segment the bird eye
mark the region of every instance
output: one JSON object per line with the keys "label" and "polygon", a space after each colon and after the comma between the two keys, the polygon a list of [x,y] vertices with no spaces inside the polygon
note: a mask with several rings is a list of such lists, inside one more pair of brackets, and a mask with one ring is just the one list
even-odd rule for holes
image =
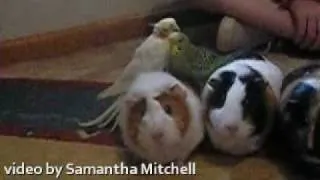
{"label": "bird eye", "polygon": [[164,108],[164,110],[168,115],[172,115],[172,109],[169,105],[165,105]]}

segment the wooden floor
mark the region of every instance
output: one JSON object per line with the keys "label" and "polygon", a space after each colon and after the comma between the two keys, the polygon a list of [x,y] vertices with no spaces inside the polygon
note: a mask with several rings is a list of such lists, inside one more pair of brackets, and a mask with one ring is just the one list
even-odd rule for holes
{"label": "wooden floor", "polygon": [[[137,39],[128,41],[86,50],[56,58],[50,58],[33,61],[29,61],[24,63],[20,63],[0,68],[0,77],[14,77],[35,78],[48,79],[71,80],[79,80],[92,81],[109,82],[114,80],[121,72],[127,63],[130,61],[135,49],[142,41],[142,39]],[[309,60],[290,57],[284,54],[279,54],[271,53],[266,55],[281,68],[285,73],[293,69],[309,62]]]}
{"label": "wooden floor", "polygon": [[142,40],[137,39],[101,47],[90,49],[61,57],[44,59],[15,64],[0,68],[0,77],[14,77],[35,78],[48,79],[71,80],[80,80],[99,81],[106,82],[113,81],[115,77],[119,74],[123,67],[129,62],[136,47]]}

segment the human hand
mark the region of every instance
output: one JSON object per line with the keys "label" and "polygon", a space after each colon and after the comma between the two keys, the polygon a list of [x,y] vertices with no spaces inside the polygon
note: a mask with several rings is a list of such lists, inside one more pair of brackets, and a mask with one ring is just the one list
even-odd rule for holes
{"label": "human hand", "polygon": [[320,3],[314,0],[293,0],[290,5],[289,9],[292,15],[296,30],[295,31],[295,35],[294,40],[296,44],[299,44],[302,49],[320,50]]}

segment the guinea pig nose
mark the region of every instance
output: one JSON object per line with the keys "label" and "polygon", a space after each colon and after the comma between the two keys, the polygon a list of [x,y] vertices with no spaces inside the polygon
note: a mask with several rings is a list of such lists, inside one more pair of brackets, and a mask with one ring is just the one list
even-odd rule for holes
{"label": "guinea pig nose", "polygon": [[225,127],[229,132],[233,134],[237,132],[239,128],[237,127],[239,126],[233,125],[226,125]]}
{"label": "guinea pig nose", "polygon": [[158,133],[153,133],[152,135],[152,139],[155,139],[153,140],[158,141],[162,138],[164,134],[161,132],[156,132]]}

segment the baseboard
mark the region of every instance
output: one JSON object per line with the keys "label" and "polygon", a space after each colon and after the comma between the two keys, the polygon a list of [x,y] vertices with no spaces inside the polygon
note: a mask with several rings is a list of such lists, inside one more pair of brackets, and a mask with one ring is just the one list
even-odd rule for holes
{"label": "baseboard", "polygon": [[144,35],[147,30],[147,24],[144,17],[136,16],[130,17],[127,16],[123,17],[119,17],[106,21],[96,22],[80,26],[57,31],[40,34],[36,34],[29,36],[5,41],[0,44],[0,54],[1,56],[0,65],[5,65],[13,63],[46,57],[51,57],[73,52],[86,48],[99,45],[105,45],[116,41],[120,41]]}
{"label": "baseboard", "polygon": [[164,17],[170,16],[176,18],[180,26],[185,27],[206,23],[213,21],[217,18],[215,15],[197,10],[189,9],[184,9],[182,10],[171,10],[168,12],[156,13],[145,16],[137,15],[129,15],[92,23],[53,32],[42,33],[5,41],[0,44],[0,66],[4,66],[23,61],[35,60],[43,58],[59,56],[69,53],[75,52],[83,49],[96,46],[105,45],[119,41],[122,41],[147,35],[151,30],[148,25],[150,22],[154,22]]}

